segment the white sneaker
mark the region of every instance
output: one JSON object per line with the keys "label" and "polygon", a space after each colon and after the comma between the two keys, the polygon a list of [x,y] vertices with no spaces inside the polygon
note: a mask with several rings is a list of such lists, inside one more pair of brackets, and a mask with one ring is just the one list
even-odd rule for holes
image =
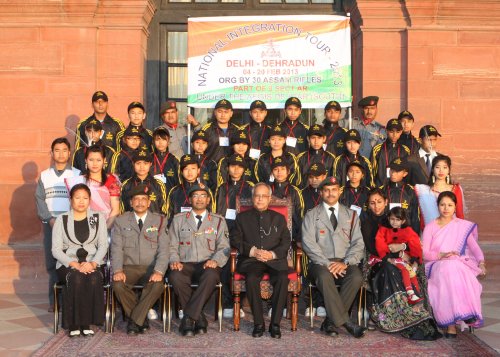
{"label": "white sneaker", "polygon": [[[227,308],[223,310],[223,318],[233,318],[234,314],[234,309],[230,308]],[[241,318],[245,317],[245,313],[244,313],[243,309],[240,309],[240,318]]]}
{"label": "white sneaker", "polygon": [[[310,317],[311,316],[310,312],[310,308],[308,306],[305,311],[305,315],[306,317]],[[312,314],[312,316],[315,316],[316,314],[316,308],[313,307]]]}
{"label": "white sneaker", "polygon": [[156,320],[158,319],[158,315],[156,311],[153,309],[149,309],[147,316],[148,319],[151,320]]}
{"label": "white sneaker", "polygon": [[84,336],[92,336],[94,335],[94,331],[89,329],[90,330],[84,330],[82,331]]}
{"label": "white sneaker", "polygon": [[79,331],[81,330],[74,330],[69,332],[69,336],[72,337],[79,336],[81,332]]}
{"label": "white sneaker", "polygon": [[245,317],[245,313],[244,313],[243,309],[240,309],[240,318],[241,318]]}
{"label": "white sneaker", "polygon": [[[268,317],[271,318],[272,314],[272,308],[270,308],[268,312]],[[285,307],[283,310],[283,316],[286,316],[287,310]]]}
{"label": "white sneaker", "polygon": [[184,317],[183,310],[179,310],[178,315],[179,315],[179,319],[182,319]]}
{"label": "white sneaker", "polygon": [[316,316],[321,317],[326,317],[327,315],[325,307],[324,307],[321,306],[316,309]]}

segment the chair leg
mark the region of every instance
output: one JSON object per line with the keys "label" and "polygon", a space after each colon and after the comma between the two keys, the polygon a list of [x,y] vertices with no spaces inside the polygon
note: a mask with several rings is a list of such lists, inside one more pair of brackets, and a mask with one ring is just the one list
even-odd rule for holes
{"label": "chair leg", "polygon": [[111,288],[112,287],[108,286],[105,289],[106,293],[105,308],[105,328],[104,326],[105,333],[110,333],[110,300]]}
{"label": "chair leg", "polygon": [[293,298],[291,293],[288,293],[287,296],[287,302],[286,307],[287,311],[286,316],[287,319],[291,319],[292,315],[292,304]]}
{"label": "chair leg", "polygon": [[313,305],[313,295],[312,291],[313,287],[311,283],[309,283],[309,304],[310,322],[310,327],[313,328],[314,328],[314,322]]}
{"label": "chair leg", "polygon": [[56,334],[58,333],[59,316],[58,291],[57,283],[53,285],[54,297],[54,322],[53,333]]}
{"label": "chair leg", "polygon": [[217,285],[218,289],[218,297],[217,302],[218,300],[217,311],[217,317],[219,321],[219,332],[222,332],[222,310],[222,283],[220,283]]}
{"label": "chair leg", "polygon": [[169,333],[171,330],[172,312],[172,301],[171,290],[171,286],[169,283],[167,286],[167,298],[168,302],[167,307],[167,321],[168,325],[167,330]]}
{"label": "chair leg", "polygon": [[111,289],[110,299],[111,301],[111,318],[110,329],[110,333],[113,333],[115,324],[116,303],[114,293]]}
{"label": "chair leg", "polygon": [[364,312],[362,307],[363,296],[364,290],[363,286],[362,286],[359,291],[358,312],[357,310],[358,320],[358,325],[362,326],[361,325],[362,315]]}
{"label": "chair leg", "polygon": [[239,331],[240,327],[240,294],[239,292],[237,293],[233,293],[234,299],[233,322],[235,331]]}
{"label": "chair leg", "polygon": [[298,305],[299,295],[296,291],[292,294],[291,313],[291,329],[292,331],[296,331],[297,329],[298,315]]}
{"label": "chair leg", "polygon": [[167,332],[166,331],[166,319],[167,311],[166,313],[167,305],[166,307],[167,297],[167,284],[164,283],[163,289],[162,304],[162,319],[163,333]]}

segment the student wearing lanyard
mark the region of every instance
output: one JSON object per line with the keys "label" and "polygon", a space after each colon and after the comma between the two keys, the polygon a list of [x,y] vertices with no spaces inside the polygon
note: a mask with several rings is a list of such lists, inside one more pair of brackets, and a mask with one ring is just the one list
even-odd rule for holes
{"label": "student wearing lanyard", "polygon": [[407,211],[407,216],[409,220],[408,224],[412,227],[414,231],[418,234],[420,233],[420,224],[418,200],[414,190],[412,186],[404,182],[404,178],[408,175],[408,163],[406,158],[398,158],[393,159],[389,166],[390,170],[390,178],[386,182],[382,189],[387,195],[389,202],[389,209],[400,206]]}
{"label": "student wearing lanyard", "polygon": [[360,217],[362,211],[366,211],[367,207],[366,204],[370,189],[362,184],[364,176],[365,169],[360,161],[354,160],[347,165],[347,174],[348,180],[342,188],[342,192],[339,201],[344,205],[355,211]]}
{"label": "student wearing lanyard", "polygon": [[169,192],[172,188],[180,183],[179,174],[179,162],[175,155],[169,152],[170,133],[165,127],[157,127],[153,132],[153,142],[154,146],[153,159],[153,164],[151,168],[151,173],[155,178],[160,180],[165,186],[167,192]]}
{"label": "student wearing lanyard", "polygon": [[[194,155],[183,155],[180,160],[181,180],[180,184],[171,189],[168,195],[167,202],[167,217],[170,225],[175,214],[183,212],[191,211],[191,205],[188,193],[192,186],[198,184],[200,171],[198,162]],[[207,188],[210,198],[209,210],[214,211],[213,195],[210,189]]]}
{"label": "student wearing lanyard", "polygon": [[401,145],[402,144],[406,146],[410,149],[410,155],[412,155],[419,151],[420,145],[418,141],[412,134],[412,130],[414,126],[414,119],[413,115],[409,111],[405,110],[398,115],[398,119],[401,123],[403,128],[403,132],[401,136],[398,141]]}
{"label": "student wearing lanyard", "polygon": [[199,177],[201,182],[205,184],[209,187],[212,192],[215,192],[217,185],[217,163],[206,156],[206,152],[208,145],[208,141],[207,134],[201,130],[194,133],[191,140],[193,151],[193,155],[198,163],[200,171]]}
{"label": "student wearing lanyard", "polygon": [[242,130],[245,130],[249,138],[250,144],[249,156],[257,160],[262,153],[266,153],[270,151],[269,141],[269,137],[271,129],[268,125],[264,124],[267,114],[267,108],[265,103],[260,100],[256,100],[251,103],[249,113],[251,119],[250,123],[241,127]]}
{"label": "student wearing lanyard", "polygon": [[326,133],[326,150],[332,153],[336,156],[338,156],[342,154],[344,150],[344,134],[346,131],[346,129],[339,126],[339,121],[341,114],[341,108],[340,104],[336,101],[331,101],[326,104],[324,109],[325,117],[323,123]]}
{"label": "student wearing lanyard", "polygon": [[305,187],[307,184],[307,178],[306,174],[308,171],[310,166],[315,163],[322,163],[327,170],[328,175],[332,174],[333,165],[335,160],[335,155],[328,151],[324,151],[326,137],[326,133],[322,125],[315,124],[308,129],[308,136],[309,148],[307,151],[300,153],[297,157],[297,161],[301,175],[301,187]]}
{"label": "student wearing lanyard", "polygon": [[286,100],[285,107],[286,118],[280,125],[281,129],[285,132],[287,149],[290,152],[296,155],[307,150],[308,146],[307,140],[308,126],[300,122],[299,118],[302,111],[301,101],[295,97],[291,97]]}
{"label": "student wearing lanyard", "polygon": [[128,179],[132,176],[134,172],[133,163],[132,159],[134,155],[139,149],[141,142],[141,136],[137,128],[132,127],[128,127],[123,134],[123,138],[121,150],[116,152],[113,156],[111,164],[111,172],[119,177],[120,181],[123,182]]}
{"label": "student wearing lanyard", "polygon": [[389,178],[389,164],[396,158],[404,158],[409,155],[410,151],[406,146],[398,143],[398,142],[403,130],[401,123],[396,119],[390,119],[386,126],[387,132],[387,138],[383,143],[376,145],[373,149],[370,157],[370,161],[372,165],[373,175],[375,185],[379,186],[383,185],[386,179]]}
{"label": "student wearing lanyard", "polygon": [[131,211],[132,207],[130,204],[131,198],[130,193],[137,185],[146,185],[148,188],[150,203],[149,209],[154,213],[163,214],[163,215],[167,213],[166,194],[165,186],[162,181],[154,177],[150,172],[153,160],[152,154],[146,151],[139,151],[133,156],[134,166],[134,175],[129,179],[123,182],[121,190],[121,213]]}
{"label": "student wearing lanyard", "polygon": [[[138,130],[141,137],[141,147],[145,146],[147,151],[152,151],[153,147],[152,131],[144,127],[143,124],[146,117],[146,112],[144,107],[142,103],[138,102],[133,102],[129,104],[128,108],[129,126],[126,128],[134,128]],[[116,143],[117,151],[121,149],[123,135],[126,129],[125,129],[116,134]]]}

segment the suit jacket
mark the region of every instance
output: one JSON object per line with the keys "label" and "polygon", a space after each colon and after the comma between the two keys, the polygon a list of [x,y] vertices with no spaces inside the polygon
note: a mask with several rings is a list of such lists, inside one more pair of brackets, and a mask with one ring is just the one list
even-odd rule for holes
{"label": "suit jacket", "polygon": [[114,225],[111,246],[112,265],[114,273],[123,270],[123,265],[138,265],[151,267],[157,272],[164,274],[168,267],[168,263],[169,237],[167,233],[167,220],[162,216],[148,210],[146,218],[143,224],[142,230],[140,230],[135,217],[134,212],[126,212],[116,218]]}
{"label": "suit jacket", "polygon": [[355,265],[359,263],[364,256],[364,243],[360,228],[360,222],[356,212],[341,204],[339,205],[338,220],[337,228],[334,230],[325,208],[321,202],[314,208],[307,212],[302,225],[302,244],[304,252],[307,254],[312,263],[322,265],[328,266],[333,259],[341,259],[346,261],[351,265]]}
{"label": "suit jacket", "polygon": [[[78,261],[76,253],[79,248],[85,249],[88,253],[86,261],[91,262],[95,262],[101,266],[104,262],[104,258],[107,253],[108,245],[108,238],[107,233],[106,220],[103,214],[92,211],[89,208],[87,215],[89,226],[89,237],[84,243],[80,243],[76,237],[74,229],[74,216],[72,210],[57,217],[52,232],[52,254],[57,261],[56,268],[63,266],[68,267],[71,262]],[[63,216],[67,216],[67,234],[64,228]],[[97,215],[99,223],[92,222],[95,213]]]}
{"label": "suit jacket", "polygon": [[408,158],[409,173],[406,178],[406,181],[413,186],[417,184],[427,184],[429,180],[429,176],[427,172],[427,167],[424,159],[419,156],[417,150],[416,154],[410,155]]}
{"label": "suit jacket", "polygon": [[290,232],[285,219],[280,213],[270,210],[260,212],[254,209],[237,214],[235,228],[231,235],[231,246],[239,250],[238,265],[238,269],[242,270],[249,265],[256,261],[256,258],[250,256],[250,250],[254,247],[275,252],[276,258],[265,263],[268,266],[276,270],[288,270],[287,255],[291,242]]}

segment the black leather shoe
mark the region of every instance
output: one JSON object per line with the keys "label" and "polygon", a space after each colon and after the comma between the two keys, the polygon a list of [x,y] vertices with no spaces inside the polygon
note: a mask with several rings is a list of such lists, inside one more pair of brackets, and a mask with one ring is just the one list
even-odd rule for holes
{"label": "black leather shoe", "polygon": [[333,337],[338,336],[338,331],[332,321],[331,321],[327,318],[326,317],[322,324],[320,330],[325,332],[326,335],[331,336]]}
{"label": "black leather shoe", "polygon": [[184,316],[179,327],[179,331],[181,332],[182,336],[190,337],[194,336],[194,331],[195,321],[185,314]]}
{"label": "black leather shoe", "polygon": [[134,321],[130,320],[129,321],[127,327],[127,334],[130,335],[136,335],[140,333],[140,328]]}
{"label": "black leather shoe", "polygon": [[149,330],[149,328],[150,328],[148,319],[146,318],[144,321],[143,325],[139,327],[140,333],[143,333]]}
{"label": "black leather shoe", "polygon": [[252,336],[256,338],[258,337],[262,337],[264,333],[265,329],[265,326],[263,325],[254,325],[254,330],[253,328]]}
{"label": "black leather shoe", "polygon": [[364,336],[366,332],[366,329],[360,326],[355,324],[350,321],[348,321],[343,325],[347,331],[348,332],[354,337],[356,338],[360,338]]}
{"label": "black leather shoe", "polygon": [[208,322],[204,314],[202,313],[201,313],[199,318],[195,323],[195,325],[194,330],[195,334],[203,334],[207,333]]}
{"label": "black leather shoe", "polygon": [[281,337],[281,333],[280,326],[275,324],[274,324],[269,327],[269,331],[272,338],[280,339]]}

